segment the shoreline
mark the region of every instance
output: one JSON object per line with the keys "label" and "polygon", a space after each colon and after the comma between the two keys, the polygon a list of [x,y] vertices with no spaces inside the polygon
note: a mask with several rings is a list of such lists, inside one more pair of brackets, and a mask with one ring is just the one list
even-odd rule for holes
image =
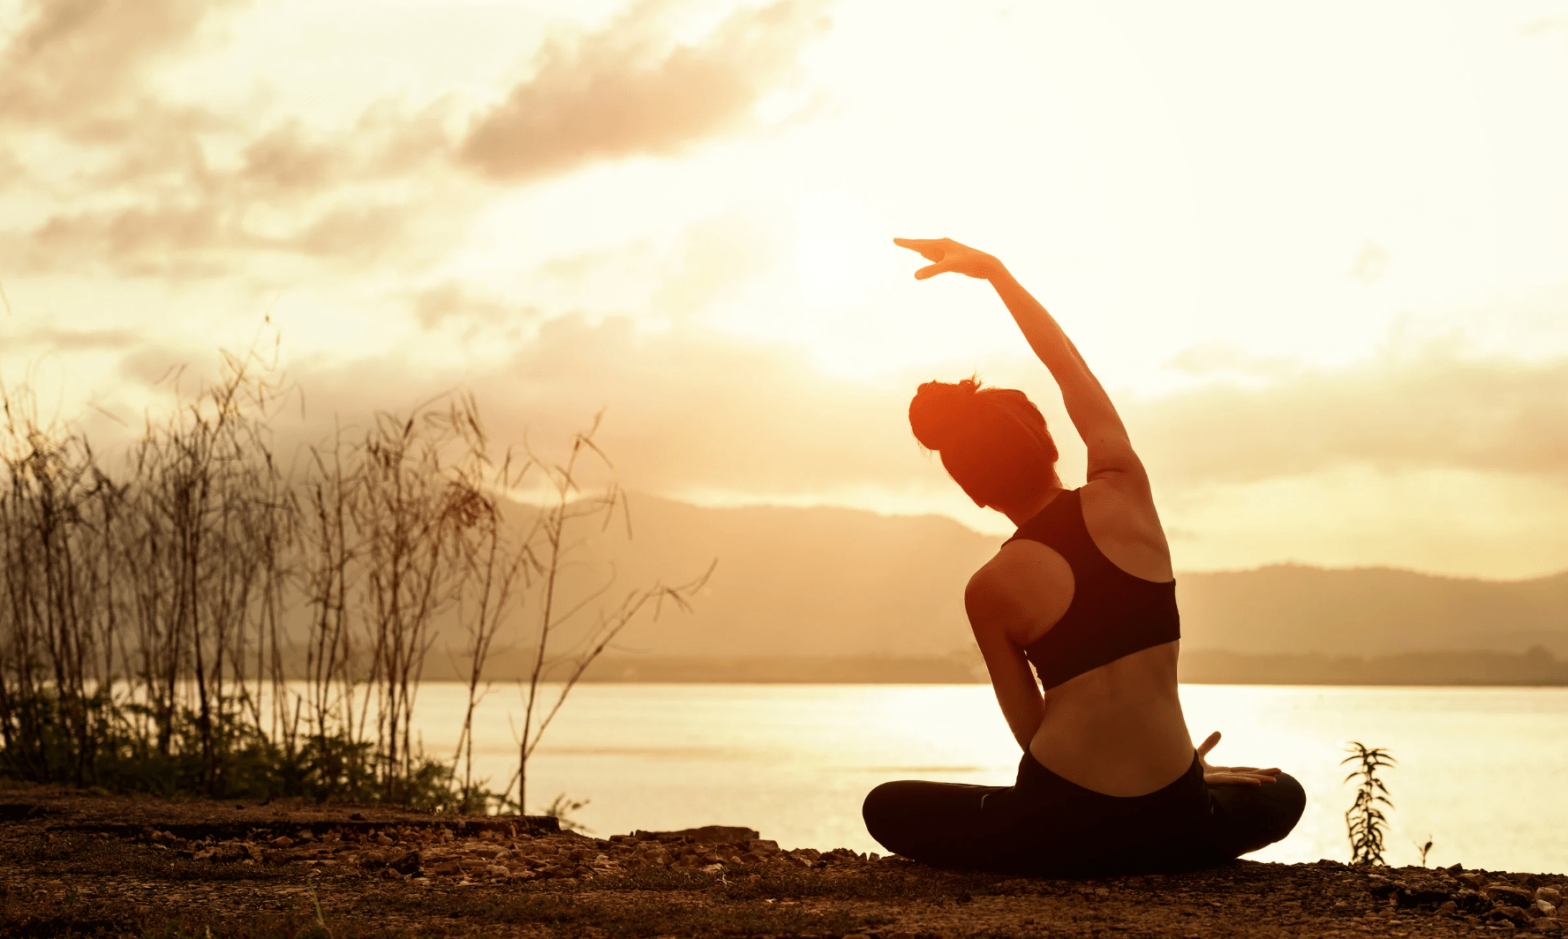
{"label": "shoreline", "polygon": [[[1568,687],[1568,663],[1539,648],[1520,653],[1488,651],[1431,651],[1364,657],[1307,653],[1277,654],[1245,653],[1206,648],[1183,648],[1179,664],[1179,682],[1186,684],[1375,687]],[[605,655],[595,660],[579,679],[585,683],[678,684],[985,684],[990,680],[977,651],[940,656],[883,656],[853,655],[749,656]],[[469,677],[452,663],[431,661],[420,679],[425,682],[466,681]],[[486,681],[507,682],[525,666],[497,655],[485,670]]]}
{"label": "shoreline", "polygon": [[554,820],[531,817],[461,818],[366,806],[189,801],[98,795],[53,787],[0,788],[0,933],[205,936],[388,935],[647,936],[876,936],[886,939],[973,936],[1089,936],[1105,933],[1147,936],[1462,936],[1506,934],[1561,935],[1568,920],[1542,914],[1536,900],[1568,893],[1568,874],[1420,868],[1353,868],[1331,860],[1289,865],[1240,861],[1194,872],[1067,879],[1031,878],[937,870],[900,858],[826,849],[781,850],[756,831],[732,827],[630,833],[603,839],[552,830]]}

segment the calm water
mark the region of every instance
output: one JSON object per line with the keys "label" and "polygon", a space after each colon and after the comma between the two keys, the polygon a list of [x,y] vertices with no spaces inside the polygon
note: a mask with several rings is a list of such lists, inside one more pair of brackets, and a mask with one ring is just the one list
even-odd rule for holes
{"label": "calm water", "polygon": [[[575,816],[598,835],[726,823],[754,827],[783,846],[879,850],[860,823],[860,799],[875,784],[895,777],[1010,785],[1020,756],[987,685],[749,685],[591,684],[575,688],[530,764],[529,809],[535,812],[558,793],[592,801]],[[1310,797],[1305,816],[1290,838],[1252,857],[1287,862],[1349,857],[1343,816],[1354,795],[1339,764],[1347,740],[1389,748],[1400,763],[1385,776],[1393,801],[1387,858],[1395,865],[1418,863],[1418,844],[1434,840],[1428,864],[1549,872],[1568,871],[1568,689],[1279,687],[1187,685],[1181,689],[1190,729],[1199,740],[1214,728],[1224,733],[1215,762],[1281,766],[1301,780]],[[513,687],[497,687],[482,706],[475,758],[476,773],[500,784],[516,770],[513,722],[520,717],[520,698]],[[427,751],[450,756],[461,717],[464,693],[459,686],[434,683],[421,687],[417,722]]]}

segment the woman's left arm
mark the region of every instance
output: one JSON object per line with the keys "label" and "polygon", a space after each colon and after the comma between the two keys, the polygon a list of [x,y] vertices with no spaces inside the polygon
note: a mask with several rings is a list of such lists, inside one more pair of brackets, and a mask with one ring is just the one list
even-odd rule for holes
{"label": "woman's left arm", "polygon": [[970,581],[965,593],[965,604],[972,630],[985,661],[998,702],[1011,731],[1023,750],[1027,750],[1044,717],[1044,697],[1022,649],[1010,638],[1015,628],[1026,613],[1004,579],[983,568]]}

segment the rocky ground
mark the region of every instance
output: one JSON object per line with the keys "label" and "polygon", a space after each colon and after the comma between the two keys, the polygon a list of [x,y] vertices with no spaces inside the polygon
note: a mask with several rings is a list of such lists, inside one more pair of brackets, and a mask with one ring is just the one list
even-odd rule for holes
{"label": "rocky ground", "polygon": [[368,808],[165,802],[30,788],[0,790],[0,936],[325,937],[396,936],[653,937],[657,936],[970,937],[1144,936],[1155,937],[1395,936],[1562,935],[1568,919],[1558,916],[1568,876],[1461,870],[1351,868],[1332,861],[1293,865],[1240,862],[1193,873],[1072,880],[1031,879],[940,871],[899,858],[805,849],[786,851],[746,829],[718,827],[677,832],[640,832],[603,839],[555,830],[552,818],[461,819]]}

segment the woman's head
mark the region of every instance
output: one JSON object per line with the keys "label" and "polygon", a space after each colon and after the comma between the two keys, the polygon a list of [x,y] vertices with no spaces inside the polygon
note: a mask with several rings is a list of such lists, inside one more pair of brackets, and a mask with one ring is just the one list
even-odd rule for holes
{"label": "woman's head", "polygon": [[1022,392],[1014,389],[984,388],[973,378],[954,383],[932,381],[921,384],[909,407],[909,418],[915,437],[926,448],[938,451],[949,474],[978,505],[1002,510],[1027,503],[1056,482],[1055,465],[1059,454],[1040,411]]}

